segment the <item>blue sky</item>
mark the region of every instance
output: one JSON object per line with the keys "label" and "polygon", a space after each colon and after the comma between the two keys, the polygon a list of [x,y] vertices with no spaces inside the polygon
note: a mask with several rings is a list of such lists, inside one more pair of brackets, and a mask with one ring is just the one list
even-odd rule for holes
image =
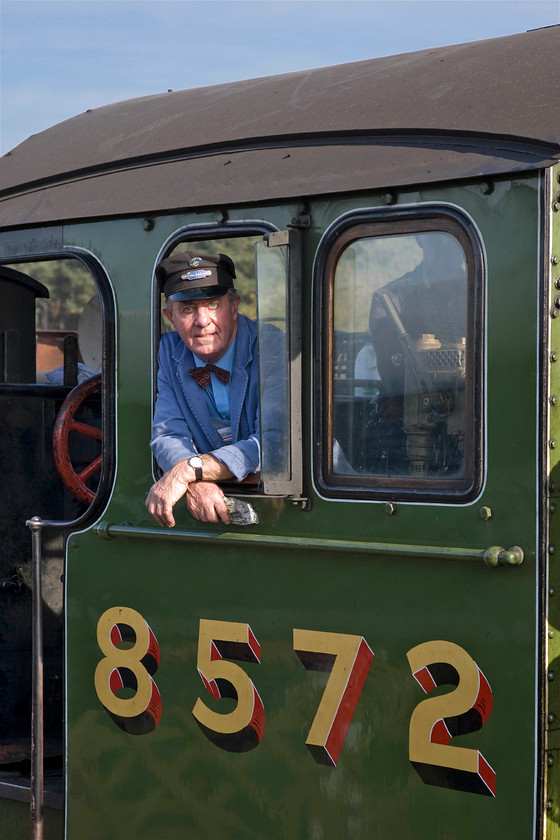
{"label": "blue sky", "polygon": [[127,98],[254,77],[499,36],[560,23],[560,0],[322,0],[0,0],[0,153],[8,151],[31,134],[86,110]]}

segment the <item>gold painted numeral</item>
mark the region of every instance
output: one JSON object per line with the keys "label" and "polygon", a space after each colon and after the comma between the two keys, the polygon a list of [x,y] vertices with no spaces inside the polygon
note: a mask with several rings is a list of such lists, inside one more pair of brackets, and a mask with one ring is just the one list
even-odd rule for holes
{"label": "gold painted numeral", "polygon": [[295,629],[293,633],[294,650],[307,670],[327,671],[330,675],[306,741],[306,745],[317,763],[335,767],[374,655],[362,636]]}
{"label": "gold painted numeral", "polygon": [[212,696],[217,699],[229,697],[237,701],[235,709],[228,713],[221,714],[210,709],[202,700],[198,699],[193,709],[193,714],[201,729],[210,740],[222,749],[234,752],[244,752],[255,748],[259,743],[264,732],[265,718],[263,703],[251,679],[241,667],[225,659],[260,663],[260,646],[249,625],[245,623],[200,619],[197,665],[203,683]]}
{"label": "gold painted numeral", "polygon": [[104,657],[98,664],[95,673],[95,687],[99,699],[111,717],[120,728],[131,734],[144,734],[153,730],[159,722],[162,708],[160,693],[152,677],[158,667],[160,656],[158,643],[151,629],[140,613],[129,607],[113,607],[102,613],[97,626],[97,640]]}
{"label": "gold painted numeral", "polygon": [[450,684],[458,687],[446,694],[424,700],[412,712],[409,731],[409,759],[424,782],[428,784],[492,796],[495,796],[495,772],[477,749],[453,746],[448,743],[453,736],[477,731],[486,723],[492,708],[492,691],[483,673],[465,650],[454,643],[443,641],[431,641],[414,647],[407,654],[412,673],[424,692],[429,693],[438,686]]}

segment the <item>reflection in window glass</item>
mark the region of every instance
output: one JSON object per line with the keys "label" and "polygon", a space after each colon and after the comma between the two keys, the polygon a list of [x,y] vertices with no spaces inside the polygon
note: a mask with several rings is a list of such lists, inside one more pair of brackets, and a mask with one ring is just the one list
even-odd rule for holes
{"label": "reflection in window glass", "polygon": [[290,373],[287,352],[289,341],[288,246],[269,247],[265,241],[256,244],[258,299],[260,415],[261,435],[261,471],[266,492],[282,494],[290,482],[292,474],[288,420],[290,413]]}
{"label": "reflection in window glass", "polygon": [[426,231],[421,233],[370,237],[353,241],[343,250],[336,264],[333,295],[334,335],[332,369],[332,471],[335,484],[338,476],[355,477],[356,485],[364,482],[357,476],[385,478],[408,477],[399,483],[413,487],[416,480],[426,479],[443,486],[464,485],[469,465],[465,442],[472,428],[472,400],[467,399],[468,283],[465,252],[456,237],[442,231]]}

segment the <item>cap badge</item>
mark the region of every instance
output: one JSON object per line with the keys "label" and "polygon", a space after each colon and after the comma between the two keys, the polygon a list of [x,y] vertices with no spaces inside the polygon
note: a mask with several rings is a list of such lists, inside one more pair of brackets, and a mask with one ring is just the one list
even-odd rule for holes
{"label": "cap badge", "polygon": [[197,280],[202,279],[208,276],[211,276],[212,272],[209,270],[200,269],[200,270],[189,271],[181,274],[181,280]]}
{"label": "cap badge", "polygon": [[191,258],[188,263],[189,266],[192,267],[196,268],[197,267],[201,264],[202,260],[201,256],[198,256]]}

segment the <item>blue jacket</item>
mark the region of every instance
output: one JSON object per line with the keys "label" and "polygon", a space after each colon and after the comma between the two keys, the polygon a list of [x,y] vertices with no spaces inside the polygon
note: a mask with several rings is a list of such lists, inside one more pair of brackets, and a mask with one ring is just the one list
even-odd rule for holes
{"label": "blue jacket", "polygon": [[189,370],[195,366],[194,356],[175,331],[162,335],[158,356],[158,391],[152,429],[151,449],[161,469],[166,472],[178,461],[195,455],[209,453],[225,464],[239,481],[252,472],[260,471],[259,400],[256,323],[244,316],[238,314],[236,343],[230,384],[230,412],[232,432],[232,443],[224,446],[210,418],[203,390],[190,375]]}

